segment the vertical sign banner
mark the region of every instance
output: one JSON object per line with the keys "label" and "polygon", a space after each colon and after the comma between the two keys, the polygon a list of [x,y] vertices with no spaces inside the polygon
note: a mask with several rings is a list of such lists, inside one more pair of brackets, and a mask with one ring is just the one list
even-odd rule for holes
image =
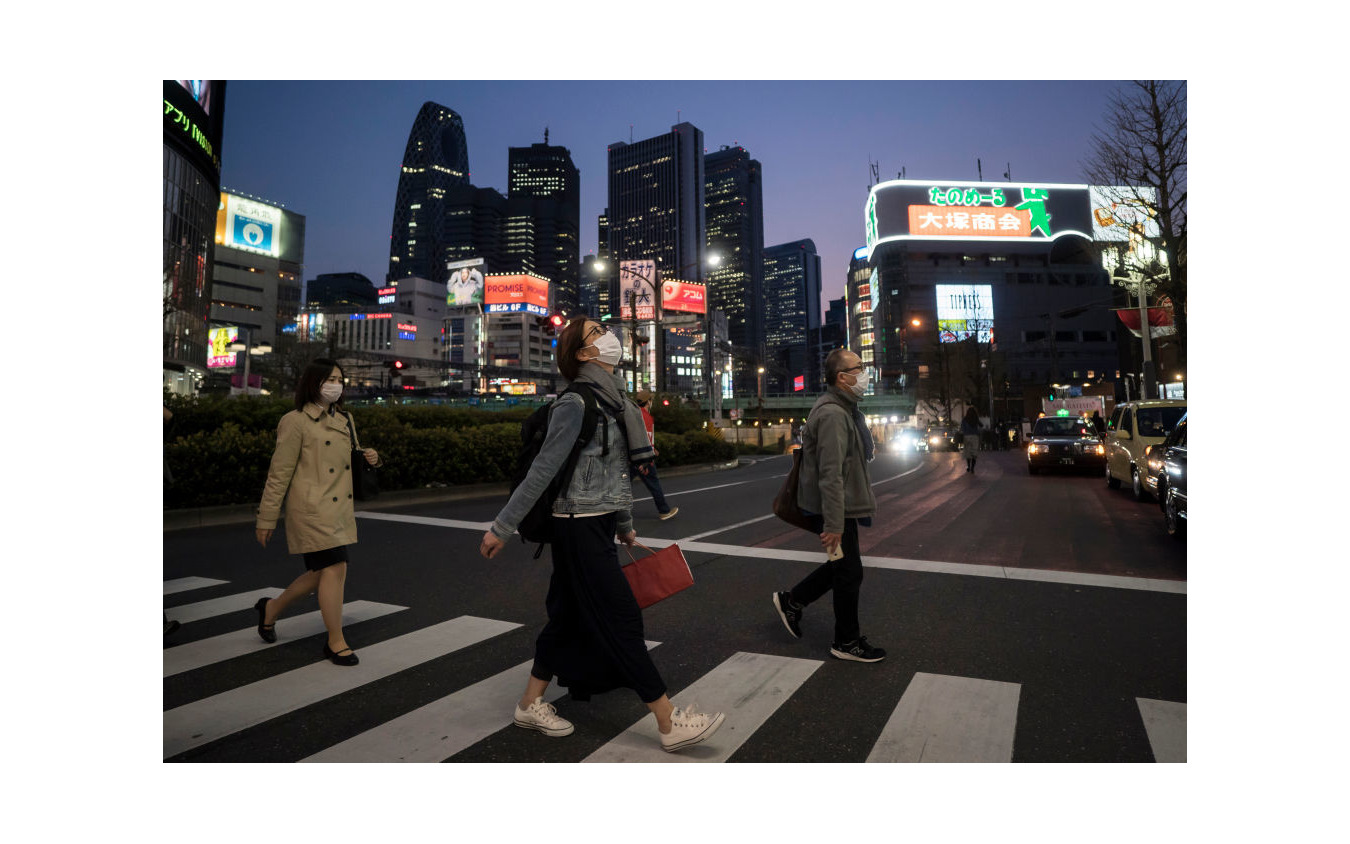
{"label": "vertical sign banner", "polygon": [[935,285],[936,306],[940,343],[956,343],[977,335],[977,343],[992,343],[994,314],[992,298],[992,287],[988,285]]}
{"label": "vertical sign banner", "polygon": [[232,368],[236,366],[236,353],[230,350],[230,345],[238,340],[238,328],[234,326],[223,326],[208,329],[209,349],[207,363],[208,369]]}
{"label": "vertical sign banner", "polygon": [[655,320],[654,292],[657,281],[655,260],[649,260],[620,261],[619,290],[621,309],[620,317],[625,320],[633,318],[631,304],[637,302],[637,320]]}
{"label": "vertical sign banner", "polygon": [[795,376],[793,384],[794,391],[800,392],[805,389],[805,376]]}

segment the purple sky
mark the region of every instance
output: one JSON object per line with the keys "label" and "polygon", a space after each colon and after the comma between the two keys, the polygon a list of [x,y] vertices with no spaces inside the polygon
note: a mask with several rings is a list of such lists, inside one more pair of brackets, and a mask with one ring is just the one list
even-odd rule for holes
{"label": "purple sky", "polygon": [[400,163],[412,122],[423,101],[434,101],[457,111],[464,119],[472,184],[507,192],[507,148],[541,142],[547,125],[550,143],[567,147],[581,173],[581,255],[596,250],[596,218],[606,204],[606,145],[618,140],[639,140],[661,134],[683,119],[702,129],[708,152],[738,143],[763,165],[765,246],[812,237],[822,258],[823,300],[841,297],[850,254],[863,243],[862,211],[869,183],[869,159],[878,162],[882,180],[897,178],[902,166],[910,179],[975,180],[980,158],[985,181],[1000,181],[1009,162],[1014,181],[1082,183],[1092,129],[1104,113],[1107,94],[1121,83],[1100,81],[992,82],[777,81],[753,82],[506,81],[428,82],[300,82],[230,81],[227,91],[222,186],[272,201],[306,217],[305,279],[322,273],[356,271],[380,284],[387,269],[388,243]]}

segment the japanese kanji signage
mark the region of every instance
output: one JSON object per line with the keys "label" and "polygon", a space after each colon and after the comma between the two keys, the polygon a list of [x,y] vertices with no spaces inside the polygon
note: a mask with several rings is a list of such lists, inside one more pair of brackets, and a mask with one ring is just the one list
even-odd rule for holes
{"label": "japanese kanji signage", "polygon": [[869,252],[883,242],[905,240],[1046,241],[1070,234],[1091,239],[1093,228],[1088,185],[947,182],[941,183],[897,180],[874,185],[864,208],[864,225]]}
{"label": "japanese kanji signage", "polygon": [[620,317],[625,320],[632,319],[632,303],[636,302],[638,320],[653,320],[655,315],[654,292],[658,283],[655,260],[629,260],[620,262],[619,289],[621,312]]}

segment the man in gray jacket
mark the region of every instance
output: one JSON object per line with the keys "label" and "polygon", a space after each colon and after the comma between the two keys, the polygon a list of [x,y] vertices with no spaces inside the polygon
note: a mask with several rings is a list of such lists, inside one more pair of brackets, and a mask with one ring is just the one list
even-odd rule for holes
{"label": "man in gray jacket", "polygon": [[885,650],[871,646],[860,632],[858,606],[863,573],[858,536],[858,525],[870,526],[876,507],[866,465],[874,456],[874,444],[858,402],[867,390],[868,375],[856,353],[836,348],[825,360],[827,390],[812,407],[803,432],[803,458],[799,473],[798,504],[813,520],[829,559],[790,590],[773,594],[772,600],[786,628],[796,639],[801,637],[800,621],[805,607],[832,589],[835,626],[831,655],[839,659],[874,663],[884,658]]}

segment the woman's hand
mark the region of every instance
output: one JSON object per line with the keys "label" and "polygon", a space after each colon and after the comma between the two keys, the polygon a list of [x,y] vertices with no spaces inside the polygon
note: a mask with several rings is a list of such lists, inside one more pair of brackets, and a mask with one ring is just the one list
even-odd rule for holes
{"label": "woman's hand", "polygon": [[369,464],[373,466],[378,464],[379,458],[378,454],[374,448],[364,448],[363,453]]}
{"label": "woman's hand", "polygon": [[258,528],[256,531],[256,537],[260,545],[265,548],[273,533],[273,529],[264,529]]}
{"label": "woman's hand", "polygon": [[625,534],[616,534],[616,539],[627,547],[632,547],[636,539],[636,534],[635,530],[631,530]]}
{"label": "woman's hand", "polygon": [[820,537],[822,545],[826,551],[832,554],[842,541],[842,534],[821,532]]}
{"label": "woman's hand", "polygon": [[486,558],[491,559],[497,554],[504,545],[504,541],[490,531],[486,531],[482,539],[480,545],[480,554]]}

